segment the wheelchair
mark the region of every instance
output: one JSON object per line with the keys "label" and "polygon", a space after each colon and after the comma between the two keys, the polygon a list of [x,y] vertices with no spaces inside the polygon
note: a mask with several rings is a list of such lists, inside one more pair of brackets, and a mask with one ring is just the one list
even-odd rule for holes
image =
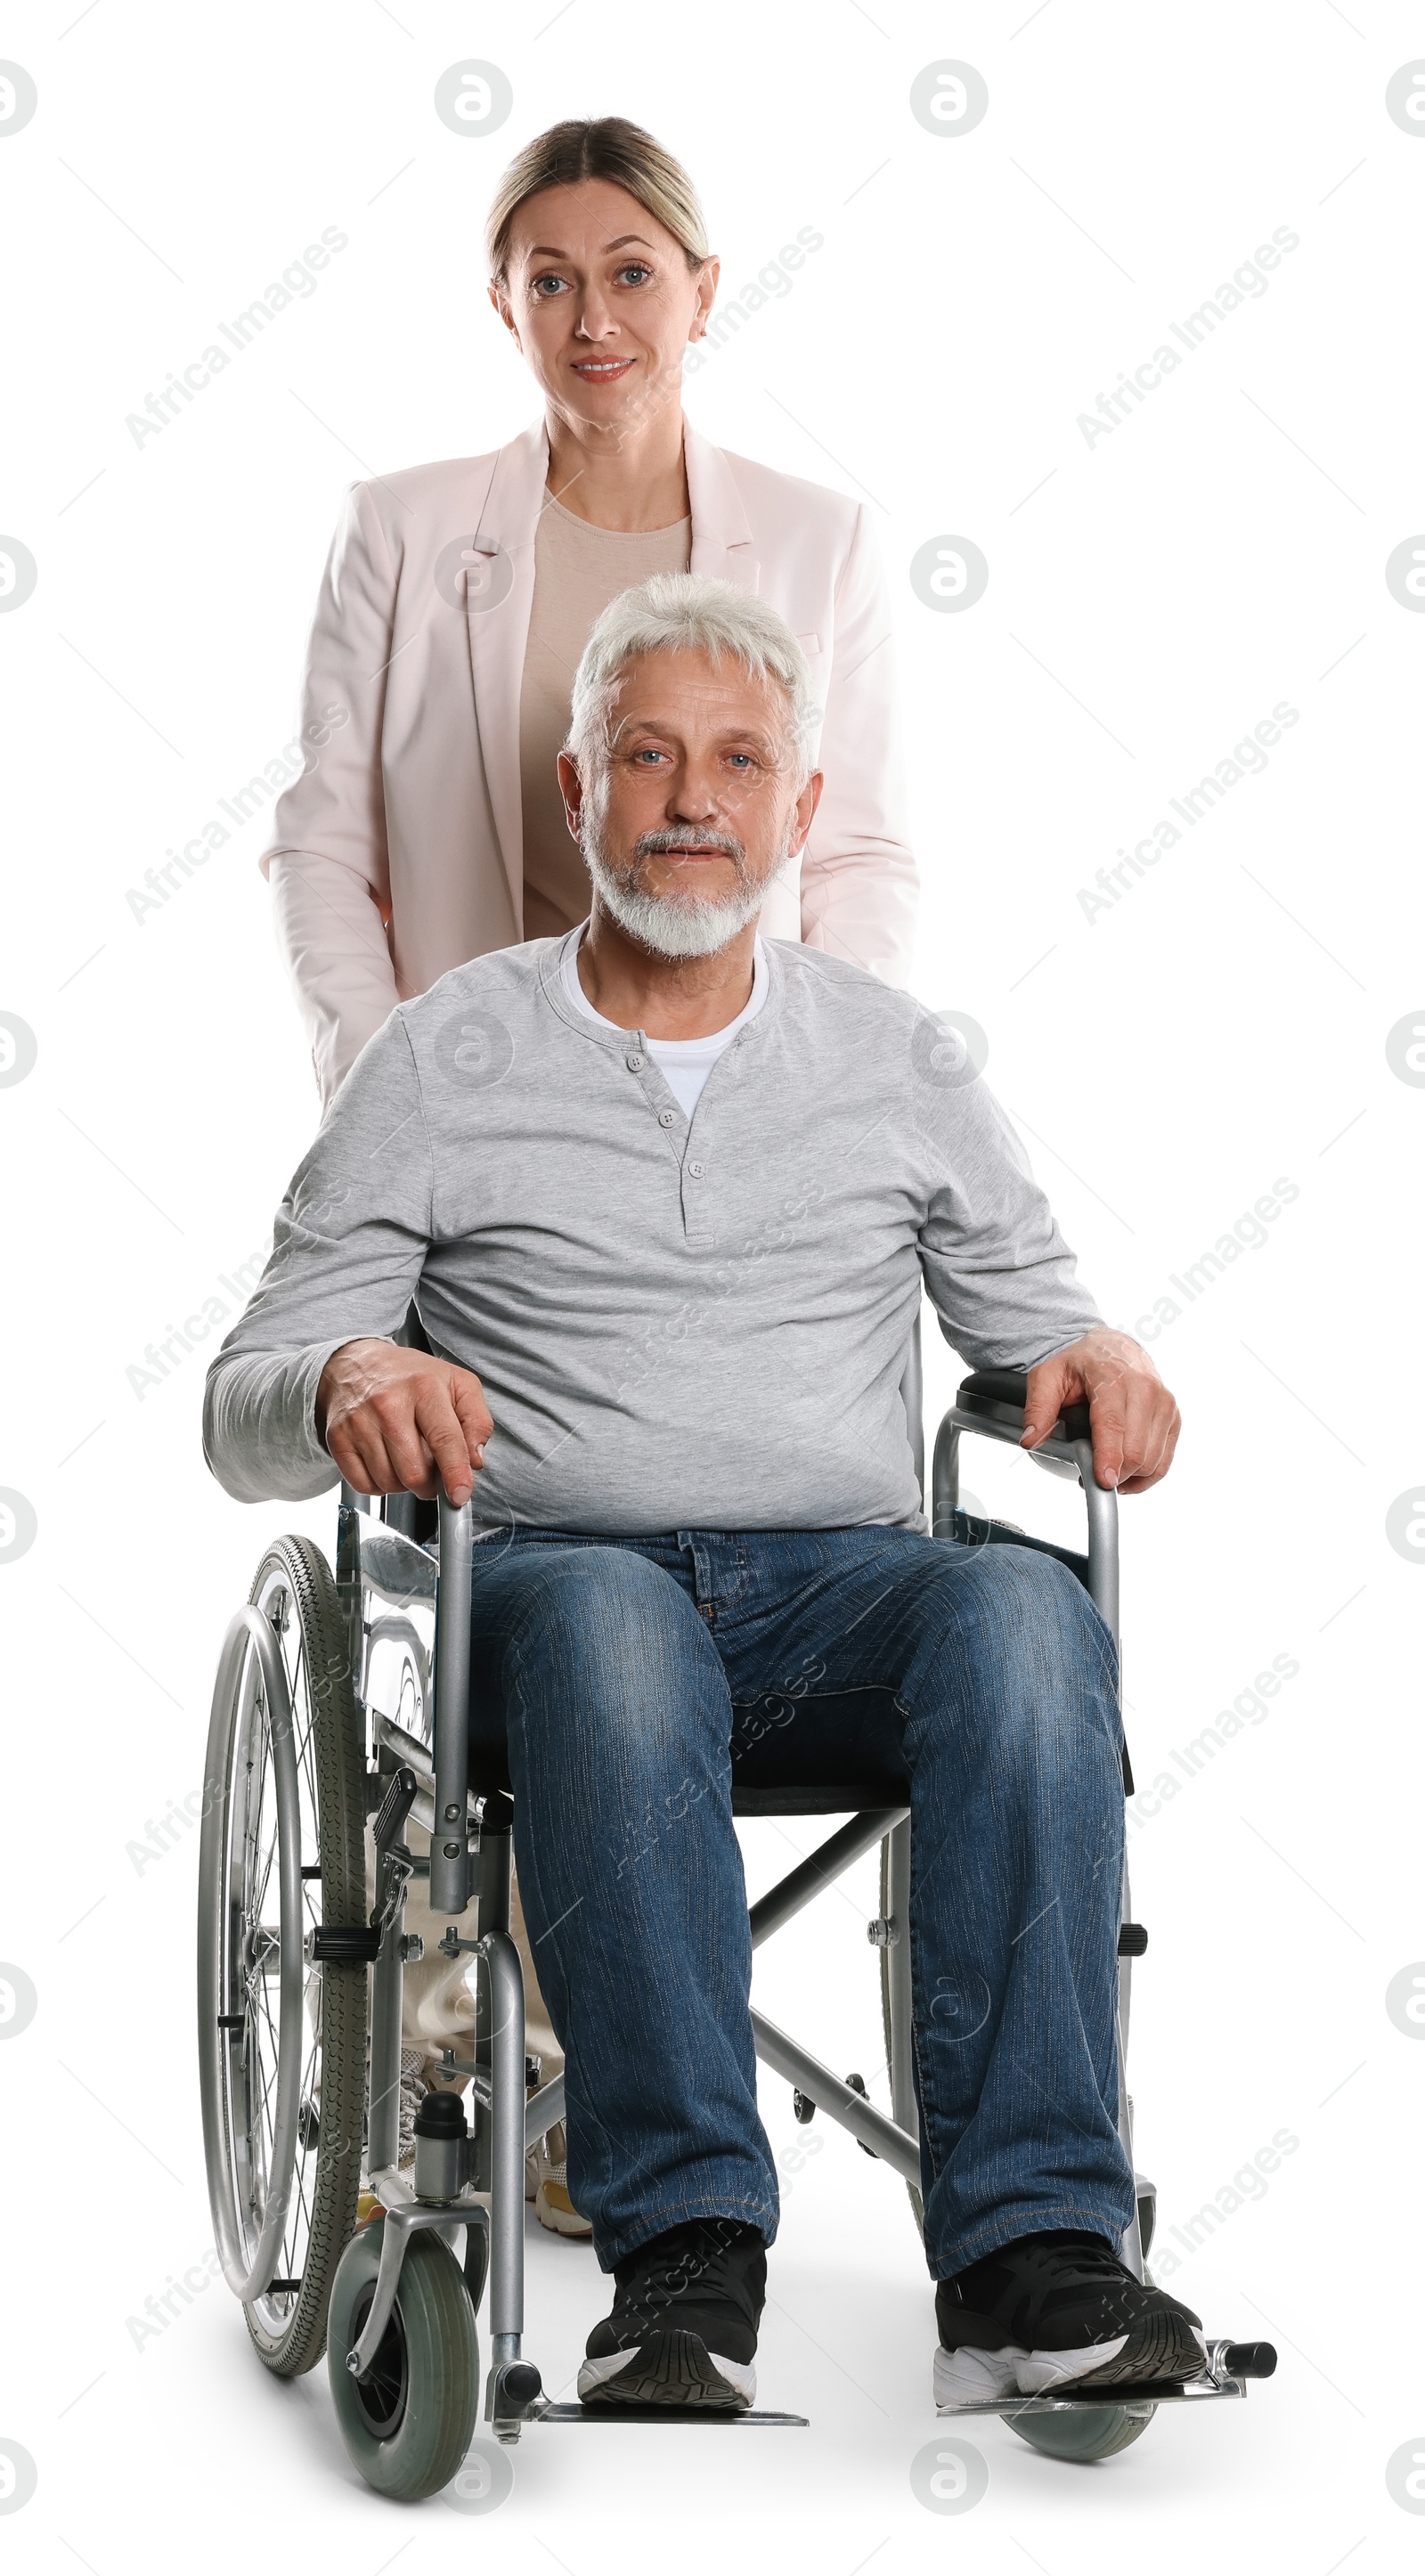
{"label": "wheelchair", "polygon": [[[394,1495],[376,1509],[343,1486],[334,1571],[308,1539],[289,1535],[270,1545],[222,1647],[213,1701],[200,1861],[197,2003],[205,2158],[217,2250],[261,2361],[280,2377],[309,2371],[326,2351],[338,2423],[356,2468],[379,2493],[413,2501],[448,2485],[465,2459],[482,2405],[477,2317],[488,2298],[483,2417],[500,2443],[545,2426],[599,2419],[599,2409],[550,2402],[523,2344],[524,2155],[564,2113],[564,2076],[542,2083],[525,2049],[522,1967],[510,1933],[512,1800],[500,1749],[470,1750],[470,1613],[473,1511]],[[904,2181],[920,2222],[909,1946],[910,1791],[895,1773],[851,1779],[782,1768],[772,1746],[732,1789],[735,1816],[850,1818],[750,1909],[753,1947],[766,1942],[875,1844],[881,1847],[880,1911],[867,1928],[879,1958],[891,2115],[753,2009],[757,2057],[792,2085],[798,2121],[822,2113]],[[1087,1408],[1066,1409],[1031,1463],[1081,1485],[1088,1515],[1086,1555],[959,1509],[958,1460],[964,1435],[1019,1444],[1027,1387],[1022,1375],[980,1370],[964,1379],[933,1444],[929,1526],[946,1544],[1030,1546],[1068,1563],[1118,1639],[1117,1497],[1094,1482]],[[1035,2449],[1072,2461],[1102,2461],[1140,2438],[1160,2405],[1238,2399],[1276,2367],[1270,2345],[1215,2340],[1198,2377],[1180,2384],[980,2401],[955,2412],[998,2414]],[[407,1887],[426,1876],[445,1956],[472,1959],[477,2011],[467,2057],[450,2049],[416,2115],[414,2183],[398,2165],[403,1971],[422,1945],[402,1927]],[[1132,1918],[1125,1864],[1118,1993],[1119,2131],[1132,2167],[1132,2109],[1126,2082],[1131,1970],[1148,1937]],[[799,2425],[797,2415],[622,2407],[617,2420]],[[1141,2176],[1120,2257],[1142,2279],[1156,2216],[1154,2186]],[[917,1333],[902,1388],[917,1471],[924,1492],[923,1402]],[[409,1820],[430,1834],[428,1859],[402,1841]],[[367,1820],[374,1844],[374,1903],[368,1894]]]}

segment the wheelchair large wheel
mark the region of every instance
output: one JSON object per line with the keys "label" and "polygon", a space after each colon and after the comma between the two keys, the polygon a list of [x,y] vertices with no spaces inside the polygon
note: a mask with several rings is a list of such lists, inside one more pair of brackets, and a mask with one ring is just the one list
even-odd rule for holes
{"label": "wheelchair large wheel", "polygon": [[405,2252],[395,2309],[366,2376],[358,2381],[346,2369],[346,2354],[358,2340],[374,2294],[385,2222],[378,2217],[361,2230],[342,2257],[331,2303],[328,2369],[336,2414],[350,2457],[370,2486],[392,2499],[419,2501],[451,2482],[466,2455],[475,2426],[479,2397],[479,2356],[475,2317],[461,2271],[450,2249],[432,2232],[415,2232]]}
{"label": "wheelchair large wheel", "polygon": [[308,1963],[305,1936],[318,1925],[357,1925],[366,1915],[364,1760],[336,1586],[324,1557],[305,1537],[284,1537],[268,1550],[224,1644],[214,1696],[208,1747],[199,1890],[198,2002],[205,2159],[216,2238],[226,2280],[242,2302],[259,2357],[281,2377],[308,2371],[321,2356],[335,2269],[355,2224],[365,2108],[367,1983],[365,1964]]}
{"label": "wheelchair large wheel", "polygon": [[1030,2446],[1055,2458],[1087,2462],[1102,2460],[1121,2452],[1143,2434],[1157,2410],[1150,2402],[1135,2405],[1098,2408],[1077,2408],[1059,2413],[1008,2415],[1003,2419]]}

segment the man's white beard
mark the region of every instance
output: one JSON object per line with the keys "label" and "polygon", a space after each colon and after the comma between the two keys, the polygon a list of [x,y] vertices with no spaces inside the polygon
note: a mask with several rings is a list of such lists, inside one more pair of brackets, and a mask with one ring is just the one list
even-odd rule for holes
{"label": "man's white beard", "polygon": [[586,804],[580,842],[581,852],[602,908],[627,934],[655,954],[672,961],[713,955],[730,943],[758,915],[769,890],[784,871],[791,854],[789,849],[761,882],[751,885],[738,861],[743,880],[733,893],[713,902],[697,894],[655,895],[624,884],[608,863],[603,846],[603,814],[592,799]]}

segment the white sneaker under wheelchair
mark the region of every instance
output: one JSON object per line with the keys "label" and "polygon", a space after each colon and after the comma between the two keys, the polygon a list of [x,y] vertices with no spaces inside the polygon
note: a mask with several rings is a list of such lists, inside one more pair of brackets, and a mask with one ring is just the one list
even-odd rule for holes
{"label": "white sneaker under wheelchair", "polygon": [[[221,2265],[265,2366],[295,2377],[327,2354],[336,2412],[351,2459],[375,2490],[402,2500],[429,2496],[456,2477],[475,2431],[482,2397],[477,2316],[486,2309],[485,2422],[507,2444],[526,2430],[610,2420],[609,2407],[550,2403],[523,2342],[525,2149],[564,2117],[563,2076],[530,2091],[520,1961],[509,1932],[512,1803],[501,1751],[472,1764],[469,1723],[471,1511],[438,1507],[438,1556],[416,1538],[432,1508],[396,1496],[379,1515],[343,1489],[334,1571],[309,1539],[287,1536],[269,1547],[224,1643],[213,1700],[200,1869],[199,2034],[206,2169]],[[910,1823],[904,1778],[781,1777],[765,1747],[753,1774],[733,1781],[735,1815],[850,1817],[750,1910],[754,1948],[770,1937],[875,1844],[881,1847],[881,1909],[867,1931],[879,1955],[891,2113],[753,2010],[757,2056],[793,2086],[796,2118],[829,2117],[905,2181],[918,2225],[920,2170],[913,2080],[909,1943]],[[1201,2339],[1179,2379],[1076,2386],[1059,2371],[1035,2377],[991,2331],[984,2349],[940,2353],[936,2393],[943,2412],[1000,2414],[1032,2446],[1066,2459],[1101,2460],[1140,2437],[1160,2404],[1238,2399],[1276,2364],[1270,2346]],[[400,2164],[402,1973],[421,1945],[402,1928],[406,1887],[425,1875],[447,1956],[473,1960],[478,2010],[468,2056],[448,2051],[416,2122],[414,2175]],[[1049,1545],[958,1509],[958,1449],[965,1432],[1017,1445],[1023,1428],[1024,1379],[979,1371],[964,1381],[935,1441],[930,1527],[947,1544]],[[1082,1484],[1088,1513],[1088,1556],[1058,1549],[1118,1635],[1116,1497],[1094,1483],[1087,1416],[1070,1410],[1032,1462]],[[1129,1980],[1147,1936],[1131,1918],[1126,1879],[1119,1947],[1119,2134],[1132,2165],[1132,2108],[1126,2089]],[[1151,2184],[1138,2177],[1135,2217],[1117,2251],[1131,2282],[1143,2283],[1156,2206]],[[730,2426],[801,2425],[795,2414],[649,2406],[647,2419]],[[918,1341],[912,1345],[905,1390],[913,1443],[924,1484]],[[430,1834],[429,1859],[413,1857],[402,1837],[410,1818]],[[368,1897],[367,1821],[374,1823],[375,1899]]]}

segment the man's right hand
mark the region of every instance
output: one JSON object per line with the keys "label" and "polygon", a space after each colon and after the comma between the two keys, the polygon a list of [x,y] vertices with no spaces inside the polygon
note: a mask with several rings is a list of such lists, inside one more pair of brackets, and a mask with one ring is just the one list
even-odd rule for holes
{"label": "man's right hand", "polygon": [[325,1364],[317,1392],[315,1427],[346,1482],[359,1492],[375,1495],[406,1491],[432,1500],[441,1488],[457,1508],[469,1498],[493,1424],[478,1376],[436,1356],[377,1339],[356,1339],[340,1347]]}

